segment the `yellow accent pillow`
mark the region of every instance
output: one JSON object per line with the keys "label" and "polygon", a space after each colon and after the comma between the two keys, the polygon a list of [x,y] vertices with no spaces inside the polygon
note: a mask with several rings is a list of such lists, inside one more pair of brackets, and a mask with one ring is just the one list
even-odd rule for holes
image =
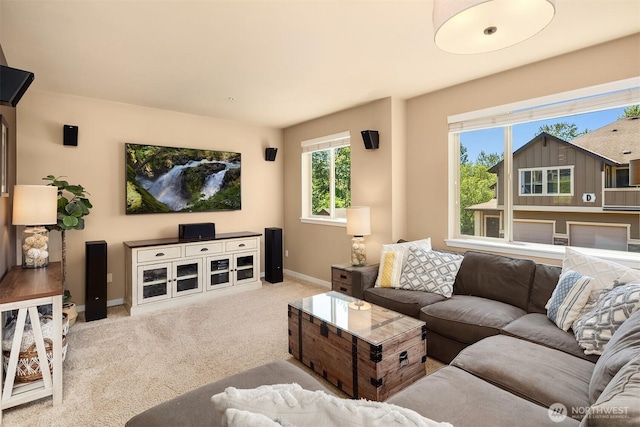
{"label": "yellow accent pillow", "polygon": [[[375,287],[387,287],[396,288],[400,287],[400,279],[404,262],[408,256],[409,248],[413,246],[423,248],[426,250],[431,250],[431,238],[394,244],[387,244],[382,246],[379,269],[375,284]],[[394,254],[388,256],[386,254]]]}

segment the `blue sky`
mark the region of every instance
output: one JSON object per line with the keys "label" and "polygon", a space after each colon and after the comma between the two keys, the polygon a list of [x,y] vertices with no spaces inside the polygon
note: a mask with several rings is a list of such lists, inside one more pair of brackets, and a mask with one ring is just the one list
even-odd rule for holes
{"label": "blue sky", "polygon": [[[539,121],[515,125],[513,128],[513,145],[514,151],[532,139],[536,135],[538,130],[542,125],[562,122],[573,123],[577,125],[579,133],[588,128],[590,132],[617,120],[619,116],[623,116],[625,107],[621,107],[602,111]],[[493,153],[502,153],[504,148],[503,136],[504,132],[502,128],[493,128],[476,131],[461,133],[461,142],[467,149],[469,161],[475,162],[479,153],[484,150],[486,154]]]}

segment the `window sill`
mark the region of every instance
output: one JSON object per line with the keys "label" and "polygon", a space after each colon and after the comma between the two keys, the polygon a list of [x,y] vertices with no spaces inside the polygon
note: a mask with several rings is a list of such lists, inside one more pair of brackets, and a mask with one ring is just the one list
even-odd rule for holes
{"label": "window sill", "polygon": [[[466,249],[496,252],[511,255],[552,259],[562,261],[564,257],[565,247],[561,246],[527,243],[511,243],[494,241],[456,238],[454,239],[446,239],[445,242],[449,248]],[[640,269],[640,254],[632,252],[624,252],[585,248],[579,248],[571,247],[585,254],[621,264],[631,268]]]}
{"label": "window sill", "polygon": [[301,223],[321,225],[325,225],[339,227],[346,227],[347,223],[346,224],[346,219],[334,219],[314,218],[300,218]]}

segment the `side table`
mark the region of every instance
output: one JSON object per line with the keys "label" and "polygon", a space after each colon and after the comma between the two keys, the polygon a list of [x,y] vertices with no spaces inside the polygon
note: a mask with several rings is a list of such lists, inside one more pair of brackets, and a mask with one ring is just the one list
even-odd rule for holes
{"label": "side table", "polygon": [[350,263],[344,263],[342,264],[336,264],[332,265],[332,290],[360,299],[363,299],[363,291],[362,287],[363,279],[367,279],[368,277],[377,275],[379,264],[369,264],[362,266],[354,266]]}
{"label": "side table", "polygon": [[[61,277],[61,262],[54,262],[44,268],[24,269],[20,266],[12,267],[0,283],[0,319],[5,312],[18,310],[16,325],[6,374],[0,392],[0,423],[3,410],[18,405],[52,395],[54,405],[62,404],[62,316],[62,303],[63,289]],[[47,361],[45,344],[39,320],[38,306],[52,304],[53,312],[53,350],[52,364],[53,372],[50,371],[48,363],[40,363],[43,379],[23,384],[15,384],[15,376],[27,314],[31,320],[39,361]],[[3,363],[0,363],[0,380],[3,376]],[[2,341],[3,327],[0,327],[0,344]]]}

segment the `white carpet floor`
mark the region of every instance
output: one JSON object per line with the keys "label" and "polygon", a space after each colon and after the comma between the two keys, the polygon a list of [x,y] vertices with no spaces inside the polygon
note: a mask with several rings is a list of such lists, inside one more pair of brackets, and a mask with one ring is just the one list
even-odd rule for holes
{"label": "white carpet floor", "polygon": [[69,348],[64,365],[64,389],[62,405],[53,406],[51,397],[3,411],[3,425],[9,427],[63,426],[68,427],[102,427],[121,426],[134,415],[150,407],[205,384],[246,369],[279,359],[292,359],[288,352],[287,313],[288,302],[330,290],[322,286],[286,277],[284,282],[276,284],[265,283],[261,289],[222,297],[184,307],[129,317],[122,306],[110,308],[106,319],[85,323],[81,314],[68,335]]}

